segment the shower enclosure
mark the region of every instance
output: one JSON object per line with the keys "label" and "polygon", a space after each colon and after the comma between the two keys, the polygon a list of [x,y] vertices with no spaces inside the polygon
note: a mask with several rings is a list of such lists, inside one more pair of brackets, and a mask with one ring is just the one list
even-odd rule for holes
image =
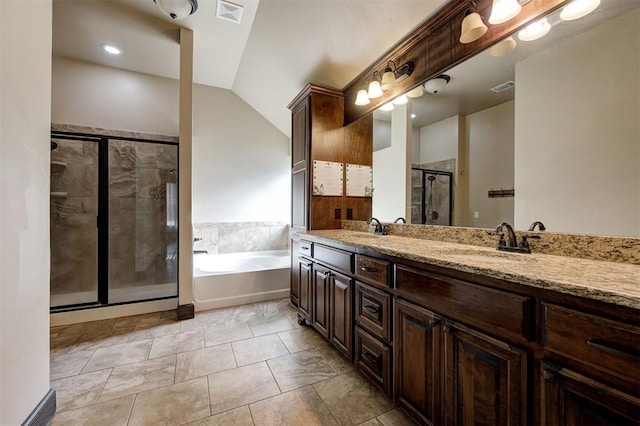
{"label": "shower enclosure", "polygon": [[178,146],[174,143],[120,137],[88,135],[63,132],[52,132],[51,147],[51,189],[50,220],[51,278],[50,298],[52,311],[57,311],[174,297],[178,295],[177,275],[177,243],[178,239],[177,216],[178,195],[177,186]]}
{"label": "shower enclosure", "polygon": [[416,224],[422,224],[452,226],[452,173],[443,171],[417,168],[412,168],[411,197],[411,223]]}

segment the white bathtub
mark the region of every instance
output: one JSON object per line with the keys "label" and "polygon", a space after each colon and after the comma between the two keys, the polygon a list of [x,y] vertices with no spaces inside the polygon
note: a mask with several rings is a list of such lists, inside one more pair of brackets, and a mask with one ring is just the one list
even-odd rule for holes
{"label": "white bathtub", "polygon": [[194,302],[196,311],[232,306],[288,297],[290,290],[290,256],[287,250],[265,251],[214,255],[200,254],[194,255]]}

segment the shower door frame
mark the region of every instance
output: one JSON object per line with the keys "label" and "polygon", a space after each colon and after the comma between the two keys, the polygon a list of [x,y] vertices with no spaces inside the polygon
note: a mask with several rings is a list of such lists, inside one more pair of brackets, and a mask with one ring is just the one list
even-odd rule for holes
{"label": "shower door frame", "polygon": [[[179,297],[179,252],[177,246],[175,251],[176,265],[176,295],[150,298],[123,302],[109,303],[109,159],[109,141],[117,140],[122,141],[159,144],[179,147],[179,143],[132,137],[104,135],[87,133],[52,130],[50,135],[51,139],[63,139],[98,143],[98,201],[96,222],[97,232],[97,301],[50,307],[50,313],[64,312],[97,308],[177,298]],[[176,151],[176,172],[179,170],[179,149]],[[176,241],[179,241],[181,227],[177,226]],[[177,205],[180,206],[180,191],[177,190]],[[176,183],[179,189],[179,173],[176,174]],[[176,222],[179,223],[179,208],[176,214]]]}
{"label": "shower door frame", "polygon": [[453,173],[451,172],[442,171],[429,169],[425,169],[418,167],[412,167],[411,170],[422,171],[421,194],[421,224],[427,224],[426,217],[425,207],[426,203],[426,174],[434,175],[438,175],[447,176],[449,179],[449,215],[448,226],[452,226],[453,212]]}

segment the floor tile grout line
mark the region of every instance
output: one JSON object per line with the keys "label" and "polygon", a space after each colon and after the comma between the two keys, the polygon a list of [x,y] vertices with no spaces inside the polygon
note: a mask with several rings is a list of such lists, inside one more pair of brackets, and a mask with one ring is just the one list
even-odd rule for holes
{"label": "floor tile grout line", "polygon": [[[278,388],[280,392],[280,394],[282,394],[284,393],[278,381],[269,364],[268,360],[265,360],[265,362],[275,383]],[[289,356],[291,355],[287,355],[285,356]]]}
{"label": "floor tile grout line", "polygon": [[134,394],[133,403],[132,401],[131,407],[129,411],[126,423],[126,425],[129,425],[133,412],[134,407],[137,400],[137,399],[138,393]]}

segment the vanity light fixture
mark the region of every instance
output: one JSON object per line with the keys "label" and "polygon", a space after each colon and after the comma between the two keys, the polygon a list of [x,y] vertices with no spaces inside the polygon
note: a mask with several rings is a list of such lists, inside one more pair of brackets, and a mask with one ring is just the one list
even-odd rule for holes
{"label": "vanity light fixture", "polygon": [[563,20],[573,20],[578,19],[585,16],[595,10],[600,4],[600,0],[574,0],[563,8],[560,14],[560,18]]}
{"label": "vanity light fixture", "polygon": [[532,41],[540,38],[547,34],[550,30],[551,26],[545,17],[530,24],[518,33],[518,38],[523,41]]}
{"label": "vanity light fixture", "polygon": [[[395,73],[396,69],[395,62],[393,61],[389,61],[386,67],[382,76],[381,85],[382,90],[385,91],[389,90],[395,87],[396,81]],[[393,71],[391,68],[391,63],[393,66]]]}
{"label": "vanity light fixture", "polygon": [[394,106],[393,102],[389,102],[385,104],[378,108],[382,111],[384,111],[386,112],[394,110]]}
{"label": "vanity light fixture", "polygon": [[158,6],[161,12],[173,20],[183,19],[193,14],[197,10],[198,6],[197,0],[153,0]]}
{"label": "vanity light fixture", "polygon": [[408,92],[406,94],[408,98],[417,98],[423,96],[424,92],[422,86],[418,86]]}
{"label": "vanity light fixture", "polygon": [[404,105],[408,103],[408,98],[404,93],[393,100],[392,103],[395,105]]}
{"label": "vanity light fixture", "polygon": [[465,13],[461,28],[461,34],[459,40],[462,44],[470,43],[480,38],[488,31],[488,27],[484,23],[481,16],[478,12],[476,2],[471,0]]}
{"label": "vanity light fixture", "polygon": [[115,46],[108,44],[102,44],[101,46],[104,51],[111,55],[118,55],[122,54],[122,50]]}
{"label": "vanity light fixture", "polygon": [[357,92],[356,100],[355,101],[355,105],[368,105],[370,102],[370,98],[369,98],[366,89],[362,89]]}
{"label": "vanity light fixture", "polygon": [[489,24],[500,24],[505,22],[515,17],[521,12],[522,6],[518,2],[518,0],[493,0],[491,14],[488,20]]}
{"label": "vanity light fixture", "polygon": [[367,94],[369,99],[373,99],[381,97],[383,95],[383,91],[381,87],[380,81],[380,77],[376,78],[376,73],[379,77],[380,75],[379,71],[374,71],[373,75],[372,80],[369,85]]}
{"label": "vanity light fixture", "polygon": [[447,85],[450,80],[450,76],[443,74],[441,74],[423,84],[426,91],[430,93],[435,94],[439,92]]}
{"label": "vanity light fixture", "polygon": [[489,55],[493,57],[501,57],[506,55],[515,49],[517,45],[517,43],[513,37],[509,36],[491,47],[488,51]]}

